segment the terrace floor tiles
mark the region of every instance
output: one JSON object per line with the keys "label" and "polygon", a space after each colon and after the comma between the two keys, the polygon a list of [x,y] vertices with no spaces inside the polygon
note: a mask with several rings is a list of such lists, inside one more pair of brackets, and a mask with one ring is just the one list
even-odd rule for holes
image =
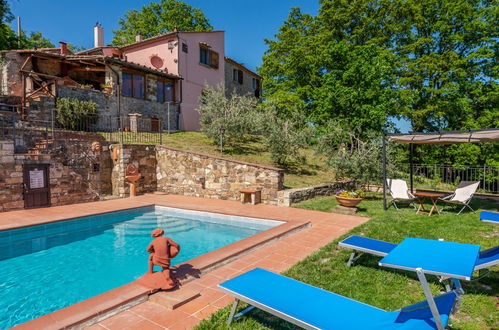
{"label": "terrace floor tiles", "polygon": [[[104,201],[10,212],[0,213],[0,230],[63,220],[77,217],[86,216],[145,206],[156,205],[232,215],[284,221],[288,223],[262,233],[260,246],[238,241],[236,245],[240,246],[242,255],[233,255],[230,248],[225,248],[223,257],[230,261],[219,267],[185,279],[182,287],[200,291],[200,296],[174,310],[169,310],[159,305],[149,302],[142,303],[86,328],[92,330],[105,329],[158,329],[162,328],[175,329],[190,329],[215,311],[232,303],[234,299],[218,291],[217,284],[256,267],[261,267],[278,272],[284,271],[318,249],[324,246],[358,225],[367,221],[369,218],[292,208],[271,206],[262,204],[253,205],[230,201],[171,195],[161,195],[149,194],[126,199]],[[191,259],[190,264],[209,267],[217,258],[212,255],[207,258]],[[127,292],[117,292],[117,297],[130,298]],[[279,231],[279,227],[288,229]],[[274,233],[285,236],[278,237]],[[133,289],[138,293],[142,291]]]}

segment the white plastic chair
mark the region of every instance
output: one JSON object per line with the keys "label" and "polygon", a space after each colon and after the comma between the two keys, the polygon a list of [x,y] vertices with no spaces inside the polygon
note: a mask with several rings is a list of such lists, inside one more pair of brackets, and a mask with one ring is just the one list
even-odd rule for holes
{"label": "white plastic chair", "polygon": [[[478,188],[480,183],[479,181],[461,181],[458,186],[454,194],[438,199],[444,202],[450,204],[459,205],[463,205],[462,209],[456,214],[458,215],[467,207],[472,211],[474,211],[469,204],[474,194]],[[443,207],[442,210],[443,212]]]}
{"label": "white plastic chair", "polygon": [[408,188],[406,180],[396,179],[387,179],[387,187],[392,199],[390,203],[394,205],[395,209],[399,210],[396,203],[405,203],[412,204],[415,200],[415,196],[411,194]]}

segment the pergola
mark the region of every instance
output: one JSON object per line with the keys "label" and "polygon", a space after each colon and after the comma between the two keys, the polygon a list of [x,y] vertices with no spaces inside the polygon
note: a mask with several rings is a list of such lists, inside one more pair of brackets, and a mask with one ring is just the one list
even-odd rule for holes
{"label": "pergola", "polygon": [[499,128],[493,128],[491,129],[486,129],[459,131],[447,131],[424,133],[396,134],[385,134],[383,137],[383,206],[385,211],[387,209],[386,190],[387,174],[386,167],[387,163],[386,158],[386,141],[392,142],[405,143],[409,144],[410,148],[409,162],[410,164],[410,185],[411,193],[413,190],[413,147],[415,144],[442,145],[468,143],[490,142],[499,141]]}

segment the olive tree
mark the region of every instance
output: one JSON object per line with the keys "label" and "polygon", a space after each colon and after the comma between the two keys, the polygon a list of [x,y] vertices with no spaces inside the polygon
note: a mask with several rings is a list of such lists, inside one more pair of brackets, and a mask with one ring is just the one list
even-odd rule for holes
{"label": "olive tree", "polygon": [[228,94],[223,83],[214,87],[210,87],[206,85],[199,99],[199,106],[196,110],[200,113],[200,118],[201,128],[206,134],[215,144],[219,144],[221,153],[223,153],[224,147],[233,145],[244,140],[246,134],[253,132],[256,127],[257,120],[256,99],[250,95],[240,95],[235,92]]}

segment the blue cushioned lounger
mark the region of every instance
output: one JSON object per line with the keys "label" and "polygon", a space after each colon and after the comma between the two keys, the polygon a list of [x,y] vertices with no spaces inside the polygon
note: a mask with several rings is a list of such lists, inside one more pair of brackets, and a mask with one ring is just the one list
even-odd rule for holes
{"label": "blue cushioned lounger", "polygon": [[496,212],[482,211],[480,213],[480,220],[482,221],[494,223],[499,223],[499,213]]}
{"label": "blue cushioned lounger", "polygon": [[[368,238],[361,236],[353,235],[339,242],[339,246],[362,252],[380,256],[385,256],[398,245],[396,244],[387,242],[379,240]],[[356,252],[353,252],[347,264],[349,266],[358,259],[360,255],[356,257]]]}
{"label": "blue cushioned lounger", "polygon": [[492,266],[499,265],[499,246],[498,246],[491,248],[480,252],[480,253],[475,266],[475,271],[480,269],[487,268]]}
{"label": "blue cushioned lounger", "polygon": [[[340,246],[365,253],[381,256],[387,256],[391,250],[397,246],[396,244],[374,239],[353,235],[338,243]],[[478,270],[499,264],[499,246],[497,246],[486,250],[481,251],[477,260],[474,271]],[[356,256],[356,252],[353,252],[346,265],[350,266],[361,256]]]}
{"label": "blue cushioned lounger", "polygon": [[[426,301],[403,308],[398,311],[386,311],[348,298],[283,276],[260,268],[257,268],[218,285],[219,289],[236,298],[229,319],[231,323],[239,299],[257,308],[261,309],[306,329],[437,329],[430,309]],[[448,324],[450,314],[458,297],[455,292],[451,291],[434,298],[441,319],[444,327]]]}

